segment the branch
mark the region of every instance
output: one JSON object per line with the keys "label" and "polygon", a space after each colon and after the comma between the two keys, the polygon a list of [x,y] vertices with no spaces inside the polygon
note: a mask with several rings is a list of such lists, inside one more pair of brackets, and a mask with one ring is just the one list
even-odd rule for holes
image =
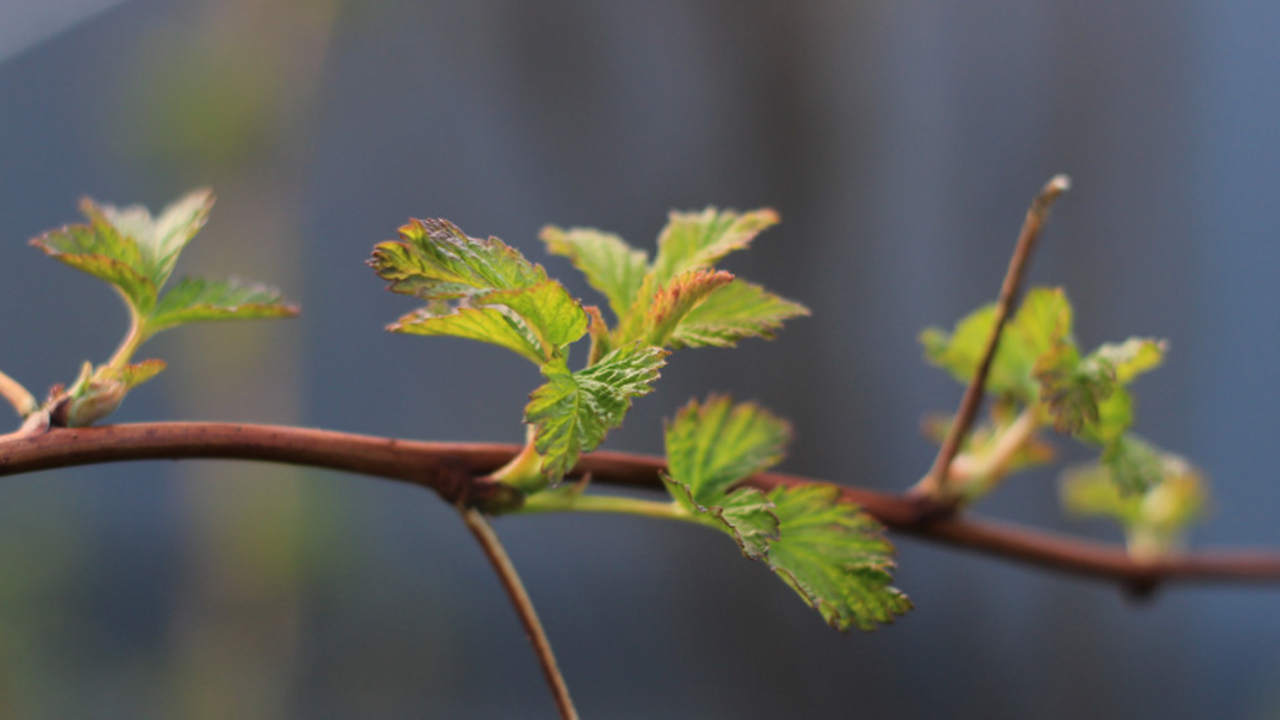
{"label": "branch", "polygon": [[[130,424],[87,428],[55,428],[37,436],[13,438],[0,443],[0,476],[84,465],[136,460],[216,458],[264,461],[344,471],[405,482],[431,489],[453,504],[500,507],[511,501],[508,489],[485,477],[513,457],[521,449],[516,444],[432,443],[283,426],[220,423],[175,422]],[[1162,582],[1245,582],[1280,583],[1280,551],[1204,552],[1174,555],[1155,561],[1138,563],[1114,546],[955,513],[939,512],[939,505],[930,499],[841,486],[844,500],[857,504],[889,528],[931,541],[977,551],[1034,566],[1115,582],[1142,593]],[[613,452],[596,452],[583,457],[574,472],[591,474],[593,482],[653,488],[662,487],[657,473],[666,466],[660,458]],[[766,490],[778,485],[801,485],[819,481],[777,473],[762,473],[747,480],[749,484]]]}
{"label": "branch", "polygon": [[1002,332],[1020,288],[1034,247],[1053,203],[1071,185],[1066,175],[1057,175],[1050,179],[1029,207],[1004,279],[997,301],[992,328],[981,359],[970,382],[967,386],[955,419],[943,441],[930,472],[918,485],[917,493],[936,497],[945,497],[949,469],[977,414],[993,359],[996,353]]}
{"label": "branch", "polygon": [[539,620],[534,607],[504,547],[483,514],[473,508],[459,507],[460,512],[467,526],[477,540],[501,581],[532,644],[563,720],[577,720],[579,716],[571,700],[568,689],[552,651],[549,640]]}

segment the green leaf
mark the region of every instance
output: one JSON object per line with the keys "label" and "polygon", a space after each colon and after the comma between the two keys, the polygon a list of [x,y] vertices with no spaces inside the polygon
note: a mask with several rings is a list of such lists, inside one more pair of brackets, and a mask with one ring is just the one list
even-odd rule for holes
{"label": "green leaf", "polygon": [[1042,355],[1034,366],[1035,377],[1040,383],[1040,399],[1045,405],[1057,431],[1079,435],[1088,426],[1097,427],[1100,419],[1100,406],[1118,390],[1114,368],[1110,363],[1091,357],[1082,360],[1075,345],[1060,341],[1057,346]]}
{"label": "green leaf", "polygon": [[676,327],[668,342],[674,348],[713,346],[718,347],[733,347],[739,340],[749,337],[772,339],[785,321],[794,317],[810,315],[809,310],[802,305],[775,295],[754,284],[737,279],[717,289],[687,313]]}
{"label": "green leaf", "polygon": [[547,281],[527,288],[494,291],[474,298],[471,302],[478,305],[502,305],[509,308],[525,321],[529,329],[539,340],[543,348],[544,361],[550,358],[556,349],[580,339],[587,332],[588,316],[580,304],[557,281]]}
{"label": "green leaf", "polygon": [[183,278],[161,298],[146,326],[150,335],[186,323],[242,319],[274,318],[295,316],[300,312],[296,306],[286,303],[278,290],[264,285],[233,279],[215,281],[198,278]]}
{"label": "green leaf", "polygon": [[678,275],[693,269],[709,267],[731,252],[746,248],[756,235],[779,221],[777,214],[769,208],[742,213],[708,207],[701,212],[671,212],[667,225],[658,238],[658,252],[648,279],[651,288],[661,287]]}
{"label": "green leaf", "polygon": [[778,487],[766,494],[754,488],[737,486],[745,478],[766,470],[778,462],[790,437],[789,424],[752,403],[733,405],[727,397],[711,397],[705,403],[689,402],[666,427],[667,474],[662,477],[677,504],[705,523],[731,535],[747,558],[763,561],[835,628],[845,630],[854,625],[868,630],[910,609],[910,600],[890,585],[893,547],[883,536],[883,527],[852,504],[839,502],[839,490],[833,486]]}
{"label": "green leaf", "polygon": [[83,208],[96,225],[100,221],[115,228],[120,235],[133,241],[141,256],[142,264],[137,269],[147,275],[158,288],[162,288],[171,275],[181,251],[204,225],[215,200],[209,189],[198,189],[165,207],[158,217],[153,218],[149,211],[141,205],[119,208],[109,205],[97,206],[86,199]]}
{"label": "green leaf", "polygon": [[1059,484],[1060,496],[1065,509],[1074,515],[1110,517],[1120,523],[1124,529],[1131,555],[1146,560],[1160,557],[1177,548],[1185,531],[1202,516],[1209,499],[1208,485],[1201,473],[1182,458],[1168,453],[1159,452],[1161,480],[1142,492],[1124,492],[1115,480],[1112,468],[1099,462],[1072,468],[1064,472]]}
{"label": "green leaf", "polygon": [[[1034,403],[1039,395],[1039,384],[1033,376],[1036,364],[1040,357],[1061,344],[1075,346],[1071,336],[1072,312],[1070,305],[1061,289],[1036,288],[1029,292],[1019,309],[1006,325],[985,385],[988,392],[997,396],[1009,395],[1027,403]],[[961,320],[951,334],[937,328],[926,329],[920,337],[928,361],[947,370],[960,382],[967,384],[974,375],[994,326],[996,307],[992,304],[975,311]]]}
{"label": "green leaf", "polygon": [[463,307],[448,315],[433,315],[425,309],[406,315],[387,327],[389,331],[410,334],[434,336],[452,336],[492,343],[509,349],[539,365],[546,362],[541,345],[536,337],[532,336],[526,325],[518,319],[497,308],[481,308]]}
{"label": "green leaf", "polygon": [[1110,395],[1098,402],[1096,419],[1086,423],[1076,437],[1104,445],[1112,443],[1122,436],[1134,424],[1132,395],[1122,386],[1117,385],[1112,390]]}
{"label": "green leaf", "polygon": [[33,239],[31,243],[56,259],[110,283],[121,295],[130,309],[130,329],[110,361],[95,368],[87,362],[80,376],[69,390],[61,391],[49,401],[54,424],[74,427],[88,425],[112,413],[132,388],[152,378],[167,366],[160,359],[131,364],[130,360],[144,341],[158,332],[189,322],[249,318],[296,316],[297,308],[282,301],[277,290],[237,280],[215,281],[184,279],[162,296],[158,295],[169,279],[182,250],[204,225],[215,198],[209,190],[196,190],[168,206],[156,217],[140,205],[118,208],[85,198],[80,206],[90,223],[64,227]]}
{"label": "green leaf", "polygon": [[706,268],[701,268],[686,272],[674,278],[656,293],[647,311],[648,343],[657,346],[667,345],[673,334],[689,313],[696,308],[711,294],[730,283],[734,276],[726,271],[718,271]]}
{"label": "green leaf", "polygon": [[665,434],[668,469],[663,479],[675,501],[694,515],[730,534],[747,558],[763,559],[767,553],[768,541],[777,538],[778,523],[771,504],[759,490],[748,488],[730,489],[733,485],[755,473],[764,471],[781,460],[791,434],[789,424],[751,402],[734,405],[728,397],[714,396],[701,404],[694,401],[685,406],[667,426]]}
{"label": "green leaf", "polygon": [[843,631],[855,625],[863,630],[873,630],[878,624],[889,623],[912,608],[911,601],[899,590],[891,586],[894,548],[884,536],[882,526],[856,506],[839,500],[839,488],[829,485],[810,485],[801,487],[777,487],[768,494],[779,522],[780,538],[769,543],[768,565],[833,627]]}
{"label": "green leaf", "polygon": [[615,316],[620,319],[625,316],[635,300],[644,277],[649,268],[647,252],[633,248],[616,235],[589,228],[574,228],[565,230],[549,225],[539,234],[550,253],[567,257],[586,277],[590,285],[606,297]]}
{"label": "green leaf", "polygon": [[620,425],[634,397],[647,394],[665,362],[666,352],[662,349],[637,343],[614,350],[594,365],[578,372],[570,372],[562,355],[558,355],[541,368],[548,382],[535,390],[525,411],[525,422],[535,426],[535,447],[543,458],[542,472],[554,484],[573,468],[581,454],[592,450],[602,442],[608,431]]}
{"label": "green leaf", "polygon": [[1114,369],[1116,381],[1122,385],[1126,385],[1138,375],[1156,368],[1163,362],[1163,356],[1167,349],[1166,341],[1149,338],[1130,338],[1123,343],[1117,344],[1105,344],[1096,349],[1090,356],[1109,363]]}
{"label": "green leaf", "polygon": [[1109,472],[1111,480],[1122,494],[1142,493],[1159,484],[1164,479],[1164,466],[1163,453],[1153,445],[1132,434],[1124,434],[1103,447],[1102,462]]}
{"label": "green leaf", "polygon": [[778,539],[778,520],[773,511],[774,506],[760,490],[753,488],[741,488],[726,495],[722,495],[705,505],[697,500],[690,485],[673,480],[667,473],[662,473],[661,478],[676,503],[704,522],[710,524],[727,533],[734,539],[745,557],[754,560],[764,560],[768,554],[769,542]]}
{"label": "green leaf", "polygon": [[[588,317],[580,304],[556,281],[548,279],[542,267],[526,260],[520,253],[496,238],[485,240],[470,238],[446,219],[416,220],[400,229],[402,241],[379,243],[370,262],[379,276],[391,282],[391,291],[416,296],[428,301],[428,307],[390,327],[403,332],[412,325],[419,334],[450,334],[491,342],[512,349],[540,365],[549,361],[563,347],[587,333]],[[450,303],[455,300],[460,302],[459,310],[499,305],[514,313],[507,324],[495,312],[455,312]],[[452,319],[429,322],[432,315]],[[530,352],[525,342],[532,339],[535,352]],[[496,333],[492,338],[484,335],[489,331]]]}
{"label": "green leaf", "polygon": [[693,498],[704,504],[715,502],[726,494],[730,486],[753,474],[764,471],[781,461],[791,436],[790,425],[754,403],[733,404],[727,396],[711,396],[705,403],[689,402],[666,427],[665,440],[668,471],[672,479],[689,487]]}
{"label": "green leaf", "polygon": [[[119,233],[103,220],[95,220],[91,225],[72,225],[48,232],[31,240],[31,244],[64,263],[107,282],[118,291],[135,314],[142,316],[149,314],[155,305],[158,291],[157,285],[149,278],[137,243]],[[92,201],[86,199],[83,204],[86,209],[92,206]]]}
{"label": "green leaf", "polygon": [[389,289],[397,293],[413,295],[428,300],[458,298],[491,291],[526,288],[546,282],[548,278],[542,267],[529,262],[517,251],[496,238],[485,240],[469,237],[456,226],[444,219],[413,220],[398,231],[402,240],[377,244],[370,264],[379,276],[392,283]]}

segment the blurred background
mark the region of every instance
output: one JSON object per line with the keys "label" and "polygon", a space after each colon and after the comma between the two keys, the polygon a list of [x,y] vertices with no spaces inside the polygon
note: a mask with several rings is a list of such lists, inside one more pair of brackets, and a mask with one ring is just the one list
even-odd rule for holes
{"label": "blurred background", "polygon": [[[917,430],[924,413],[955,408],[961,388],[921,361],[916,335],[993,298],[1028,201],[1053,173],[1068,172],[1076,185],[1057,207],[1031,279],[1069,289],[1083,347],[1138,334],[1170,338],[1167,366],[1138,383],[1140,433],[1196,461],[1215,481],[1215,515],[1193,535],[1194,545],[1278,545],[1280,390],[1280,215],[1280,4],[1224,2],[853,2],[641,1],[5,0],[0,22],[0,367],[39,393],[109,355],[126,325],[123,308],[104,285],[45,258],[26,239],[78,218],[78,197],[158,208],[193,187],[211,185],[220,197],[209,225],[184,255],[179,273],[241,275],[279,286],[305,309],[300,320],[186,328],[152,341],[143,356],[168,359],[171,370],[130,397],[117,421],[196,419],[277,422],[424,439],[520,441],[520,412],[539,375],[515,354],[462,340],[390,336],[381,327],[414,305],[385,291],[362,261],[411,216],[446,216],[474,236],[496,235],[537,259],[542,224],[601,226],[649,248],[671,208],[774,206],[784,221],[726,267],[815,309],[772,342],[680,353],[607,447],[660,452],[660,419],[710,389],[759,400],[795,422],[797,439],[783,470],[889,490],[906,488],[926,470],[934,451]],[[453,511],[415,487],[305,470],[227,461],[92,466],[0,482],[0,718],[42,718],[553,718],[555,709],[505,596]],[[1265,718],[1280,717],[1280,596],[1275,588],[1168,587],[1143,604],[1112,587],[901,538],[898,582],[918,608],[891,628],[842,636],[719,535],[639,519],[535,516],[498,523],[548,628],[576,699],[586,718]],[[1010,483],[978,512],[1117,542],[1114,527],[1062,518],[1050,470]],[[568,278],[568,263],[549,257],[549,271]]]}

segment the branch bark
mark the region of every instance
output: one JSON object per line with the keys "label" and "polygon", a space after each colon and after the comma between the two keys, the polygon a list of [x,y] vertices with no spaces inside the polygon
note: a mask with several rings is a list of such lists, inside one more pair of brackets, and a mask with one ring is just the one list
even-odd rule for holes
{"label": "branch bark", "polygon": [[[57,427],[39,435],[0,441],[0,477],[84,465],[154,459],[235,459],[282,463],[343,471],[409,483],[434,490],[452,504],[475,507],[506,502],[506,488],[486,478],[521,449],[515,444],[434,443],[284,426],[225,423],[161,422],[70,429]],[[857,504],[892,530],[935,542],[971,550],[1038,567],[1114,582],[1129,590],[1144,594],[1164,582],[1235,582],[1280,583],[1280,551],[1247,550],[1186,553],[1151,562],[1135,562],[1119,547],[953,512],[926,498],[840,485],[844,499]],[[661,458],[614,452],[595,452],[584,457],[574,472],[591,474],[592,482],[659,489],[658,471],[665,467]],[[802,485],[821,481],[779,473],[762,473],[749,479],[747,484],[765,489],[780,485]]]}
{"label": "branch bark", "polygon": [[988,375],[998,348],[1003,329],[1019,293],[1037,240],[1047,219],[1049,210],[1056,199],[1070,187],[1067,176],[1057,175],[1047,183],[1028,209],[1006,272],[996,304],[993,324],[982,355],[974,374],[967,386],[953,423],[942,443],[930,471],[918,485],[915,492],[928,496],[946,498],[950,467],[971,427],[981,403]]}

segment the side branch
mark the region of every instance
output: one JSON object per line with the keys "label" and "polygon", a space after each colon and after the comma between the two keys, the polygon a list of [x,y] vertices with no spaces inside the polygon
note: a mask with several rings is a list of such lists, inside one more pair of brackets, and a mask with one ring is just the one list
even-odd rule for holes
{"label": "side branch", "polygon": [[578,720],[579,716],[573,704],[566,684],[553,653],[550,643],[527,592],[502,544],[483,514],[473,508],[461,507],[459,509],[468,528],[481,546],[482,550],[493,567],[510,599],[534,649],[563,720]]}
{"label": "side branch", "polygon": [[[74,466],[138,460],[215,458],[266,461],[343,471],[405,482],[432,489],[454,504],[469,505],[503,504],[505,488],[484,477],[512,458],[521,448],[514,444],[432,443],[292,427],[225,423],[176,422],[131,424],[74,429],[54,428],[43,434],[0,442],[0,477]],[[857,504],[891,529],[942,544],[966,548],[1026,564],[1115,582],[1143,592],[1162,582],[1251,582],[1280,583],[1280,551],[1201,552],[1176,555],[1152,562],[1134,562],[1122,548],[966,515],[941,513],[935,501],[841,485],[843,499]],[[597,452],[583,457],[575,472],[591,474],[594,483],[660,488],[658,471],[666,467],[660,458],[615,452]],[[748,484],[765,489],[780,485],[802,485],[820,481],[778,473],[763,473],[750,478]]]}
{"label": "side branch", "polygon": [[1028,209],[996,303],[993,325],[978,366],[965,391],[954,421],[944,439],[929,473],[919,484],[917,492],[932,497],[946,497],[946,487],[950,467],[975,418],[983,396],[986,382],[1005,325],[1021,287],[1036,242],[1042,230],[1053,202],[1070,187],[1069,179],[1064,175],[1057,175],[1048,182]]}

